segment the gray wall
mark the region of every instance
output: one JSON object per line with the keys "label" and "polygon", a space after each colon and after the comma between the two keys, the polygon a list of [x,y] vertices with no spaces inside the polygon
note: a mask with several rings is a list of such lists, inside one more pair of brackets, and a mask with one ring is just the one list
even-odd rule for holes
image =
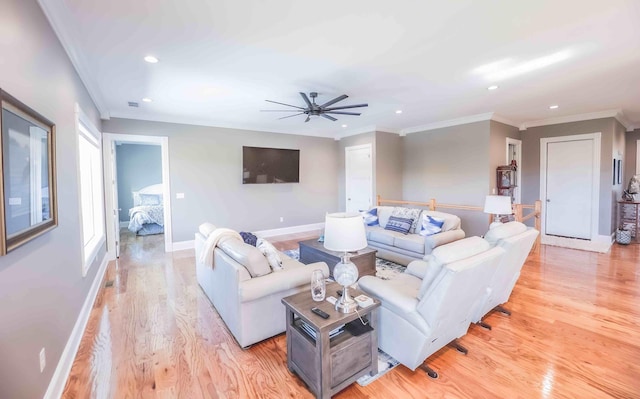
{"label": "gray wall", "polygon": [[116,155],[118,186],[118,205],[122,210],[120,213],[120,221],[128,221],[129,209],[133,207],[133,202],[132,191],[137,191],[146,186],[162,183],[162,169],[161,146],[157,145],[125,144],[116,145]]}
{"label": "gray wall", "polygon": [[375,193],[385,199],[402,199],[403,191],[402,193],[403,154],[402,137],[397,134],[384,132],[375,132],[375,153],[376,189]]}
{"label": "gray wall", "polygon": [[345,148],[360,145],[371,144],[372,148],[372,162],[374,166],[373,171],[373,180],[371,196],[372,200],[372,206],[375,205],[376,191],[376,138],[376,132],[368,132],[340,139],[338,143],[338,184],[338,197],[339,211],[346,211],[346,193],[345,170]]}
{"label": "gray wall", "polygon": [[[0,259],[0,398],[34,398],[43,397],[84,302],[104,254],[104,247],[86,277],[82,277],[81,242],[77,172],[77,142],[75,126],[74,105],[76,101],[100,129],[98,113],[60,43],[35,0],[3,0],[0,13],[3,40],[0,40],[0,87],[56,124],[57,186],[59,227],[22,246]],[[42,347],[46,348],[47,364],[44,372],[40,373],[38,356]]]}
{"label": "gray wall", "polygon": [[[169,163],[171,184],[172,230],[174,242],[193,240],[193,235],[199,224],[208,221],[217,225],[247,231],[254,231],[323,222],[325,213],[337,211],[338,173],[337,143],[334,139],[230,129],[113,118],[103,122],[103,130],[110,133],[164,136],[169,137]],[[300,149],[300,183],[290,184],[242,184],[242,145],[278,148]],[[176,199],[176,193],[185,193],[185,199]],[[285,222],[279,222],[281,216]]]}
{"label": "gray wall", "polygon": [[[490,174],[487,168],[489,161],[490,125],[489,120],[410,134],[403,138],[403,152],[404,156],[402,196],[404,200],[427,201],[434,197],[437,202],[460,205],[483,206],[485,197],[490,191]],[[481,212],[457,211],[443,209],[443,211],[456,214],[462,218],[462,227],[468,236],[485,234],[488,227],[488,215]]]}
{"label": "gray wall", "polygon": [[599,227],[599,235],[609,235],[614,231],[616,226],[612,224],[612,210],[615,205],[612,202],[612,191],[614,187],[612,183],[612,171],[614,132],[617,122],[613,117],[593,120],[567,123],[529,128],[522,134],[523,142],[523,154],[522,177],[523,182],[522,199],[523,203],[530,204],[540,197],[540,139],[543,138],[594,133],[601,132],[601,138],[600,200]]}
{"label": "gray wall", "polygon": [[506,153],[507,151],[506,138],[511,138],[521,140],[521,133],[518,128],[491,120],[490,123],[489,166],[490,188],[490,192],[491,194],[495,188],[497,194],[496,175],[496,167],[506,164]]}

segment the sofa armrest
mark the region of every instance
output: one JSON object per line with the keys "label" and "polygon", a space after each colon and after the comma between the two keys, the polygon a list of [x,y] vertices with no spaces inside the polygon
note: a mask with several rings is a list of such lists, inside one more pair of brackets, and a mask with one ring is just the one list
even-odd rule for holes
{"label": "sofa armrest", "polygon": [[461,229],[456,229],[454,230],[445,231],[440,233],[425,237],[425,255],[430,254],[436,247],[455,241],[465,238],[465,232]]}
{"label": "sofa armrest", "polygon": [[383,306],[396,313],[403,314],[414,312],[418,303],[418,299],[407,294],[397,289],[397,285],[392,284],[387,280],[383,280],[373,276],[363,276],[358,282],[359,289],[381,301]]}
{"label": "sofa armrest", "polygon": [[271,273],[260,277],[256,277],[240,283],[238,288],[240,303],[248,302],[291,289],[310,284],[313,271],[319,269],[323,271],[325,278],[329,277],[329,269],[325,262],[319,262],[308,265]]}

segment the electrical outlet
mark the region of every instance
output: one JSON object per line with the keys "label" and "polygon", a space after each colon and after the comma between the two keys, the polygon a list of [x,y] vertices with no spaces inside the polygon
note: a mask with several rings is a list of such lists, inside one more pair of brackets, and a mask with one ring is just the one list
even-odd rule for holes
{"label": "electrical outlet", "polygon": [[43,372],[46,365],[46,357],[45,348],[43,347],[40,352],[39,357],[40,366],[40,370],[41,374]]}
{"label": "electrical outlet", "polygon": [[280,221],[281,223],[284,222],[284,217],[280,217]]}

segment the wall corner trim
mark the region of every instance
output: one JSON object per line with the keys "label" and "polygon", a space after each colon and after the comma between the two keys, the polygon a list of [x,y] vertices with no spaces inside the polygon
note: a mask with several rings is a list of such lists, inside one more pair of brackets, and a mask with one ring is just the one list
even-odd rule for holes
{"label": "wall corner trim", "polygon": [[183,250],[194,249],[195,247],[195,240],[186,240],[188,241],[173,242],[172,245],[171,251],[166,251],[169,252],[173,252]]}
{"label": "wall corner trim", "polygon": [[557,117],[533,121],[525,122],[520,126],[520,130],[526,130],[531,127],[535,127],[558,124],[606,118],[614,118],[624,126],[627,131],[633,131],[634,126],[628,121],[624,115],[622,110],[616,109],[611,110],[607,110],[595,112],[571,115]]}
{"label": "wall corner trim", "polygon": [[77,353],[88,322],[90,317],[92,308],[98,293],[102,285],[103,278],[109,261],[107,253],[105,254],[100,266],[79,314],[75,324],[56,367],[56,368],[43,399],[57,399],[61,397],[67,380]]}

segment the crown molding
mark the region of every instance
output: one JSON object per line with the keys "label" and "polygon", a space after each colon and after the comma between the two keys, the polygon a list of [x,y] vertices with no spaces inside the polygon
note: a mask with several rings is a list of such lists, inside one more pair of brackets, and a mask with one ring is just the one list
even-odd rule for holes
{"label": "crown molding", "polygon": [[403,135],[437,129],[454,126],[477,122],[482,121],[486,121],[491,120],[494,113],[484,113],[464,117],[441,121],[409,128],[402,129],[399,134]]}
{"label": "crown molding", "polygon": [[517,123],[510,120],[495,113],[491,116],[491,120],[508,125],[513,127],[520,128],[520,124],[517,124]]}
{"label": "crown molding", "polygon": [[609,110],[587,113],[564,116],[528,122],[524,122],[520,127],[521,132],[528,129],[528,128],[535,127],[559,124],[606,118],[614,118],[624,126],[627,131],[633,131],[634,126],[628,121],[621,110],[617,110]]}
{"label": "crown molding", "polygon": [[102,119],[109,119],[110,116],[108,108],[102,96],[96,81],[92,78],[87,65],[83,58],[74,48],[71,38],[73,36],[64,22],[64,16],[69,13],[63,1],[49,0],[37,0],[39,4],[57,37],[68,56],[77,73],[99,112]]}
{"label": "crown molding", "polygon": [[363,127],[349,130],[343,133],[337,135],[333,138],[337,141],[341,140],[341,139],[361,134],[368,133],[382,132],[396,134],[403,136],[400,130],[391,128],[374,125],[368,125]]}

